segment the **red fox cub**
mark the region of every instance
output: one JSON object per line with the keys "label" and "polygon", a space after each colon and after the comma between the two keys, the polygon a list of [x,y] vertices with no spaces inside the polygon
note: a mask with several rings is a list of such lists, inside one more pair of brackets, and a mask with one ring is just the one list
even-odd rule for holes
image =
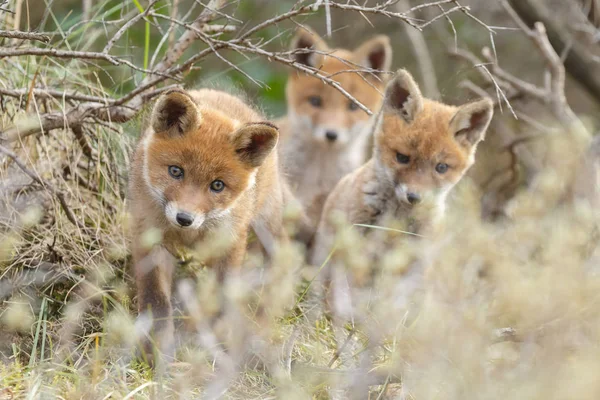
{"label": "red fox cub", "polygon": [[[296,196],[305,208],[315,229],[327,196],[343,176],[357,168],[365,162],[369,145],[369,115],[337,90],[314,77],[301,72],[292,72],[289,77],[286,90],[288,112],[286,117],[278,121],[281,131],[282,141],[281,152],[286,174]],[[377,110],[381,103],[385,76],[381,72],[389,69],[391,62],[391,49],[388,36],[377,36],[367,41],[353,51],[338,49],[331,50],[321,38],[310,30],[300,29],[292,41],[291,50],[296,51],[295,58],[297,62],[317,69],[337,82],[356,99],[373,111]]]}
{"label": "red fox cub", "polygon": [[[150,312],[153,321],[153,338],[161,351],[173,354],[173,325],[171,303],[172,274],[175,263],[174,254],[182,247],[195,247],[214,239],[215,234],[224,240],[225,246],[220,253],[206,260],[207,265],[217,268],[220,276],[226,269],[240,266],[245,255],[249,228],[269,233],[275,239],[283,238],[282,212],[285,183],[280,180],[277,153],[274,149],[278,141],[278,129],[237,98],[224,92],[206,89],[197,91],[170,91],[158,99],[152,113],[150,128],[145,132],[136,149],[131,169],[129,190],[130,208],[133,220],[132,249],[140,315]],[[146,243],[147,232],[161,232],[162,240],[159,244]],[[151,345],[147,341],[145,351]]]}
{"label": "red fox cub", "polygon": [[[324,261],[331,249],[333,230],[330,219],[333,212],[341,212],[351,224],[383,225],[386,221],[409,218],[417,204],[425,201],[432,206],[433,214],[428,214],[433,220],[443,215],[446,196],[452,188],[463,176],[473,163],[477,146],[484,136],[493,114],[493,105],[489,99],[484,99],[458,107],[442,104],[422,97],[421,92],[410,74],[402,68],[387,86],[382,108],[374,118],[374,152],[371,160],[342,179],[327,199],[316,237],[316,248],[312,262],[317,265]],[[436,221],[420,221],[422,228]]]}

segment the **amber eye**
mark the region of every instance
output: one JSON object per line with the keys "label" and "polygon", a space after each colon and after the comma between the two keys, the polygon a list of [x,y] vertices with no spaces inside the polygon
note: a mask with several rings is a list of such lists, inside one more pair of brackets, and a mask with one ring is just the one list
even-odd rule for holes
{"label": "amber eye", "polygon": [[210,185],[211,192],[212,191],[216,193],[222,192],[224,190],[225,186],[224,182],[220,180],[214,180]]}
{"label": "amber eye", "polygon": [[441,174],[445,173],[448,169],[449,168],[448,164],[444,163],[438,163],[435,168],[436,172],[437,172],[440,174]]}
{"label": "amber eye", "polygon": [[396,157],[398,162],[402,164],[408,164],[410,161],[410,156],[399,153],[397,153]]}
{"label": "amber eye", "polygon": [[348,109],[351,111],[355,111],[359,109],[359,108],[358,104],[353,101],[350,101],[348,105]]}
{"label": "amber eye", "polygon": [[184,172],[182,168],[174,165],[172,165],[168,167],[168,171],[170,176],[176,179],[180,179],[184,177],[183,176]]}
{"label": "amber eye", "polygon": [[314,107],[318,107],[317,108],[322,106],[322,98],[319,96],[310,96],[308,99],[309,103]]}

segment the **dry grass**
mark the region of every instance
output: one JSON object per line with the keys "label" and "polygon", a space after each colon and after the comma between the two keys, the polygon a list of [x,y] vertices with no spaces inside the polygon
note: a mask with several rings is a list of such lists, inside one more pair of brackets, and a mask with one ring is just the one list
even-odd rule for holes
{"label": "dry grass", "polygon": [[[216,397],[227,388],[225,398],[363,398],[446,399],[473,398],[596,399],[600,392],[595,376],[600,373],[598,340],[600,333],[598,258],[598,214],[584,199],[569,201],[569,182],[580,151],[561,136],[548,139],[548,160],[563,157],[558,169],[548,167],[530,190],[519,192],[509,206],[510,219],[493,223],[480,221],[479,190],[466,180],[454,194],[445,234],[416,241],[400,234],[379,232],[369,240],[346,232],[334,260],[347,274],[351,289],[351,305],[344,316],[333,320],[313,316],[314,303],[304,294],[316,269],[302,270],[297,247],[283,248],[267,270],[257,255],[241,277],[231,279],[225,288],[217,287],[211,271],[187,268],[177,288],[181,318],[179,360],[159,378],[131,359],[137,335],[129,285],[124,204],[118,171],[124,171],[126,158],[85,175],[97,185],[106,180],[102,197],[69,175],[50,175],[81,158],[81,149],[62,152],[50,143],[67,141],[69,133],[56,131],[52,136],[28,144],[19,151],[23,158],[37,151],[36,170],[65,192],[75,214],[95,229],[87,233],[70,224],[54,200],[41,190],[18,194],[3,190],[7,212],[4,218],[2,280],[17,285],[4,293],[1,318],[4,362],[0,368],[0,385],[3,397],[126,398]],[[212,311],[220,292],[227,311],[219,324],[210,328],[202,319]],[[11,166],[3,170],[3,182],[18,179],[19,173]],[[388,245],[385,253],[371,251],[382,238]],[[39,206],[21,208],[19,202],[26,198]],[[126,155],[126,140],[116,147]],[[259,303],[266,312],[257,313]]]}
{"label": "dry grass", "polygon": [[[349,299],[339,299],[340,311],[334,319],[323,316],[310,294],[321,266],[305,267],[301,249],[294,245],[281,247],[269,265],[257,253],[249,256],[248,267],[219,287],[213,273],[192,263],[181,269],[175,289],[179,330],[178,361],[156,375],[132,357],[144,322],[136,322],[135,295],[130,282],[125,191],[131,146],[141,123],[139,119],[127,125],[89,124],[83,132],[86,144],[64,129],[46,135],[30,136],[13,145],[13,151],[38,175],[62,193],[81,227],[70,222],[54,195],[25,175],[8,157],[0,158],[0,399],[35,398],[174,398],[289,399],[324,398],[381,399],[597,399],[600,395],[600,334],[599,215],[593,198],[572,197],[572,181],[599,166],[579,163],[586,136],[559,130],[542,141],[541,172],[508,203],[505,220],[481,221],[481,191],[466,179],[453,195],[444,234],[419,240],[394,232],[375,229],[367,239],[350,227],[340,232],[341,244],[331,261],[349,282]],[[60,65],[49,59],[0,59],[0,87],[11,88],[43,78],[44,85],[102,97],[107,93],[94,74],[95,67],[76,60]],[[40,112],[65,110],[63,100],[31,101],[26,97],[4,100],[0,120],[2,128],[21,118],[35,121]],[[220,306],[226,310],[215,324],[206,323]]]}

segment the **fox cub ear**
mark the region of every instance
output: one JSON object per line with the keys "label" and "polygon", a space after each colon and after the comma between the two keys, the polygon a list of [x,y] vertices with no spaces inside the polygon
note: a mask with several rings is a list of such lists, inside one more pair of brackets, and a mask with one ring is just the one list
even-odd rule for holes
{"label": "fox cub ear", "polygon": [[358,64],[368,68],[380,71],[386,71],[390,68],[392,60],[392,50],[389,37],[384,35],[379,35],[360,45],[354,52],[355,58]]}
{"label": "fox cub ear", "polygon": [[385,91],[384,106],[384,111],[394,112],[398,114],[408,123],[412,122],[416,116],[423,108],[423,97],[416,83],[409,72],[403,69],[399,69],[392,81],[388,84]]}
{"label": "fox cub ear", "polygon": [[261,165],[277,144],[279,133],[276,126],[267,122],[261,122],[257,123],[250,123],[243,126],[234,133],[232,139],[236,152],[242,161],[253,167],[257,167]]}
{"label": "fox cub ear", "polygon": [[485,133],[489,125],[493,115],[493,104],[491,100],[487,98],[461,106],[453,117],[450,122],[450,131],[454,134],[457,141],[462,145],[466,147],[471,147],[475,145],[480,141],[484,139]]}
{"label": "fox cub ear", "polygon": [[324,51],[328,50],[327,44],[311,29],[307,27],[301,27],[296,33],[291,42],[290,49],[291,51],[295,52],[293,58],[298,62],[311,67],[318,68],[321,62],[323,56],[310,50]]}
{"label": "fox cub ear", "polygon": [[155,133],[164,133],[168,135],[180,135],[199,126],[201,119],[200,113],[194,101],[185,91],[174,90],[161,95],[157,101],[152,113],[152,127]]}

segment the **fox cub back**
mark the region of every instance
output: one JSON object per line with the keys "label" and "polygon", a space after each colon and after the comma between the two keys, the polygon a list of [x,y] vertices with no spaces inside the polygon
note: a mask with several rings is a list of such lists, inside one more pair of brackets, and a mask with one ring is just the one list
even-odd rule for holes
{"label": "fox cub back", "polygon": [[381,225],[400,220],[409,222],[408,228],[417,232],[421,232],[435,225],[444,212],[446,196],[472,165],[478,143],[483,139],[493,113],[492,101],[484,99],[458,107],[443,104],[423,97],[411,75],[406,70],[399,70],[394,79],[387,85],[383,104],[378,114],[374,116],[374,150],[372,159],[360,168],[343,178],[328,198],[321,218],[316,241],[318,248],[312,261],[317,264],[323,261],[331,248],[333,229],[329,219],[334,212],[342,213],[351,224]]}
{"label": "fox cub back", "polygon": [[[283,162],[293,190],[307,210],[310,219],[316,225],[326,198],[337,182],[346,174],[364,163],[369,145],[368,135],[369,115],[335,88],[306,73],[294,71],[289,76],[286,91],[288,111],[286,117],[278,122],[282,131],[283,145]],[[377,110],[382,100],[382,92],[385,85],[385,76],[381,71],[388,70],[391,63],[391,49],[388,36],[377,36],[365,42],[353,51],[342,49],[332,49],[313,31],[301,28],[290,43],[296,62],[316,69],[340,84],[342,88],[371,110]]]}
{"label": "fox cub back", "polygon": [[[171,301],[171,283],[176,254],[181,247],[212,249],[211,241],[220,241],[220,251],[207,257],[205,263],[217,269],[222,275],[226,269],[241,266],[246,250],[248,230],[252,227],[268,233],[274,239],[283,238],[282,217],[284,185],[279,176],[276,146],[278,139],[278,129],[239,99],[224,92],[205,90],[187,92],[178,90],[163,94],[157,101],[152,113],[151,125],[141,139],[135,151],[130,177],[129,196],[133,227],[132,249],[140,315],[150,313],[154,321],[152,328],[161,351],[172,352],[173,328]],[[147,243],[147,232],[157,231],[163,239],[159,243]]]}

